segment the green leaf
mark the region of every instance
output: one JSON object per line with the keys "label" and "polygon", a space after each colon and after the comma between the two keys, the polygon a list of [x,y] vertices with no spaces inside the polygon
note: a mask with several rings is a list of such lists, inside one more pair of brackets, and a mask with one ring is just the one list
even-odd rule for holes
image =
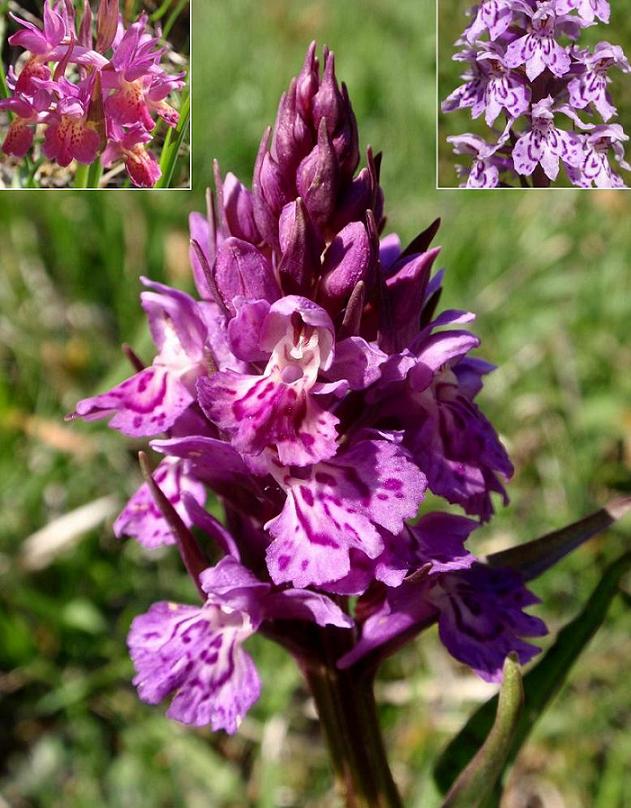
{"label": "green leaf", "polygon": [[169,127],[162,150],[160,161],[161,176],[156,185],[156,188],[169,188],[172,181],[181,145],[185,135],[189,128],[190,112],[190,96],[188,92],[183,98],[178,125],[174,130]]}
{"label": "green leaf", "polygon": [[589,539],[609,527],[631,510],[631,496],[612,501],[604,508],[572,524],[525,544],[489,555],[485,560],[491,567],[507,567],[519,571],[527,581],[536,578],[572,551]]}
{"label": "green leaf", "polygon": [[[631,567],[631,551],[610,565],[579,615],[560,631],[556,640],[537,665],[530,670],[524,678],[525,706],[506,757],[505,767],[514,760],[541,714],[562,686],[572,666],[604,620],[611,602],[617,593],[621,578]],[[434,771],[434,779],[442,794],[446,793],[457,776],[469,763],[488,735],[496,709],[497,696],[479,708],[455,738],[450,742],[437,761]]]}
{"label": "green leaf", "polygon": [[447,795],[441,808],[478,808],[493,791],[496,783],[502,774],[522,710],[524,698],[520,666],[515,656],[511,655],[505,661],[503,671],[503,682],[500,690],[495,721],[486,739],[473,758],[460,774]]}

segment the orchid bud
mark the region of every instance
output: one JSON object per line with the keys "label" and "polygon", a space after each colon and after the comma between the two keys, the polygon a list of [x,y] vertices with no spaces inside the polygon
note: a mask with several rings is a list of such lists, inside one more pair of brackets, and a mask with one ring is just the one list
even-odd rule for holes
{"label": "orchid bud", "polygon": [[318,128],[322,119],[327,120],[327,129],[330,135],[336,153],[341,174],[345,177],[351,178],[356,170],[359,160],[359,149],[356,120],[349,100],[347,88],[343,85],[340,90],[335,74],[334,54],[329,52],[325,56],[324,72],[320,86],[313,100],[313,126]]}
{"label": "orchid bud", "polygon": [[321,256],[324,244],[312,223],[303,200],[299,197],[296,201],[288,204],[282,211],[279,226],[280,245],[282,256],[278,268],[283,291],[288,294],[307,294],[313,286],[320,270]]}
{"label": "orchid bud", "polygon": [[346,186],[338,201],[333,224],[334,230],[339,231],[349,223],[362,219],[366,211],[373,203],[375,194],[374,181],[368,168],[363,168],[350,184]]}
{"label": "orchid bud", "polygon": [[271,303],[279,297],[280,291],[270,261],[252,244],[230,236],[218,249],[214,270],[214,278],[217,289],[228,311],[234,313],[236,309],[233,301],[239,296],[247,300],[266,300]]}
{"label": "orchid bud", "polygon": [[271,245],[278,245],[278,217],[285,204],[289,201],[289,195],[285,187],[284,180],[278,165],[267,149],[270,133],[268,128],[262,138],[254,170],[252,189],[254,218],[257,228],[265,242]]}
{"label": "orchid bud", "polygon": [[319,294],[323,302],[329,310],[333,310],[342,305],[346,301],[353,290],[360,281],[366,282],[373,268],[372,253],[369,236],[365,226],[360,222],[353,222],[345,227],[335,238],[328,248],[323,258],[322,277]]}
{"label": "orchid bud", "polygon": [[97,24],[96,29],[97,33],[96,46],[96,50],[100,53],[104,53],[111,47],[116,35],[119,21],[119,5],[118,0],[100,0],[97,15]]}
{"label": "orchid bud", "polygon": [[319,83],[319,64],[316,55],[316,42],[312,41],[308,49],[302,69],[296,79],[296,110],[301,116],[305,120],[309,119],[313,98],[318,89]]}
{"label": "orchid bud", "polygon": [[288,92],[282,96],[276,119],[275,131],[272,152],[276,160],[287,167],[295,167],[311,150],[315,144],[314,132],[310,129],[303,117],[297,112],[296,97],[296,79],[291,82]]}
{"label": "orchid bud", "polygon": [[259,243],[261,238],[255,223],[252,198],[251,193],[230,171],[222,181],[218,162],[214,161],[213,166],[218,208],[221,228],[226,236],[231,235],[248,242],[255,244]]}
{"label": "orchid bud", "polygon": [[312,101],[312,119],[315,129],[319,129],[321,120],[326,119],[328,132],[332,137],[343,125],[343,119],[347,111],[346,105],[338,84],[335,73],[335,58],[333,53],[325,49],[323,73],[318,89]]}
{"label": "orchid bud", "polygon": [[326,120],[322,119],[319,127],[317,144],[312,151],[301,163],[297,172],[296,184],[299,195],[303,198],[310,215],[316,225],[324,229],[335,209],[338,186],[338,169],[336,157],[327,129]]}
{"label": "orchid bud", "polygon": [[79,30],[78,41],[79,45],[88,49],[92,49],[93,43],[92,25],[93,21],[93,15],[89,0],[84,0],[83,11]]}

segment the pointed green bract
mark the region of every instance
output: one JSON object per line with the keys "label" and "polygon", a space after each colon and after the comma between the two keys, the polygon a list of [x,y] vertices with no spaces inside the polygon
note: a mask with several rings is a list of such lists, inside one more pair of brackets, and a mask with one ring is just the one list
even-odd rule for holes
{"label": "pointed green bract", "polygon": [[[610,565],[606,570],[582,611],[560,631],[556,640],[540,662],[524,677],[525,708],[518,722],[517,729],[505,758],[504,767],[514,760],[539,717],[563,684],[572,666],[604,620],[612,600],[617,593],[621,578],[631,567],[631,551]],[[458,734],[448,745],[438,760],[434,770],[436,784],[442,793],[447,792],[455,778],[467,765],[486,738],[491,727],[498,697],[494,697],[479,708]]]}
{"label": "pointed green bract", "polygon": [[495,720],[486,740],[451,788],[441,808],[478,808],[492,792],[503,771],[523,706],[524,697],[520,667],[516,658],[512,655],[505,660],[503,671],[504,679],[499,693],[497,710]]}
{"label": "pointed green bract", "polygon": [[533,580],[586,541],[609,527],[631,510],[631,497],[624,497],[613,501],[598,511],[568,526],[516,547],[495,553],[486,557],[486,563],[493,567],[508,567],[521,573],[525,580]]}
{"label": "pointed green bract", "polygon": [[195,538],[184,523],[171,503],[154,480],[152,471],[145,453],[141,451],[139,455],[139,462],[144,479],[158,508],[176,537],[178,547],[183,563],[197,587],[203,599],[204,594],[199,581],[200,574],[207,566],[207,562]]}

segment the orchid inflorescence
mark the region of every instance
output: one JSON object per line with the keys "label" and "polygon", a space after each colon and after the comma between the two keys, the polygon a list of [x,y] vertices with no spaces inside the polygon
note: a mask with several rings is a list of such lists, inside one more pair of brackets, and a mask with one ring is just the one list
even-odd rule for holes
{"label": "orchid inflorescence", "polygon": [[[448,137],[455,154],[471,157],[470,167],[456,166],[465,188],[490,188],[515,185],[544,187],[557,180],[562,163],[572,185],[580,187],[626,188],[618,169],[631,170],[624,157],[624,144],[629,138],[620,124],[612,121],[617,112],[608,91],[610,69],[617,69],[629,73],[631,67],[621,47],[605,41],[598,42],[593,48],[581,47],[579,41],[584,28],[610,21],[609,0],[481,0],[470,11],[471,22],[456,44],[462,47],[452,58],[467,65],[463,83],[443,101],[442,110],[447,113],[460,109],[470,109],[473,119],[483,116],[490,130],[486,137],[470,133]],[[504,115],[506,123],[498,124]]]}
{"label": "orchid inflorescence", "polygon": [[[202,599],[196,606],[159,602],[134,620],[128,637],[140,698],[152,704],[174,695],[168,715],[182,722],[234,732],[259,693],[259,675],[242,645],[256,630],[276,639],[305,664],[317,655],[322,634],[334,637],[339,669],[376,663],[435,622],[448,651],[488,681],[498,681],[509,652],[525,663],[539,650],[522,638],[546,634],[544,623],[523,610],[536,601],[517,573],[485,566],[464,545],[471,532],[493,515],[492,493],[506,499],[503,483],[514,471],[501,441],[475,402],[491,364],[470,355],[480,342],[467,328],[474,315],[465,311],[437,311],[443,274],[432,270],[440,249],[429,246],[439,226],[437,221],[403,250],[396,234],[380,238],[385,222],[379,156],[367,151],[366,166],[357,172],[360,157],[356,122],[345,86],[336,80],[333,54],[325,49],[321,71],[313,44],[299,73],[281,99],[274,131],[262,137],[250,190],[231,173],[215,171],[216,195],[210,195],[208,215],[191,214],[191,261],[197,297],[144,278],[141,298],[157,352],[150,367],[131,354],[137,373],[107,392],[79,402],[72,417],[110,420],[110,426],[133,438],[152,437],[151,447],[164,457],[114,523],[117,536],[132,536],[148,549],[177,543]],[[446,508],[417,515],[428,491],[445,500]],[[226,511],[224,525],[204,508],[210,490]]]}
{"label": "orchid inflorescence", "polygon": [[157,117],[171,127],[177,126],[179,114],[165,99],[184,85],[184,73],[170,74],[161,63],[165,50],[150,30],[147,14],[143,14],[126,28],[116,0],[100,0],[95,22],[89,0],[85,0],[80,20],[76,18],[73,0],[45,0],[41,27],[12,14],[13,19],[23,28],[9,38],[9,44],[24,48],[27,53],[18,70],[11,66],[7,79],[10,96],[0,101],[0,107],[10,111],[12,118],[1,149],[5,154],[24,159],[32,147],[38,125],[43,127],[42,152],[46,158],[66,168],[73,160],[88,165],[99,159],[108,168],[121,159],[132,182],[139,187],[153,187],[161,176],[160,165],[147,145],[152,141]]}

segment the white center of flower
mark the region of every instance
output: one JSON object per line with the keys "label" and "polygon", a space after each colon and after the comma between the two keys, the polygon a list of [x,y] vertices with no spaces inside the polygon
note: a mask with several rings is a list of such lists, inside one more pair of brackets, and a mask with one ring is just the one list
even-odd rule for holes
{"label": "white center of flower", "polygon": [[319,341],[319,329],[300,323],[300,325],[292,324],[288,327],[287,332],[275,346],[265,371],[265,375],[276,376],[285,384],[298,386],[303,390],[310,390],[316,382],[321,363],[321,355]]}

